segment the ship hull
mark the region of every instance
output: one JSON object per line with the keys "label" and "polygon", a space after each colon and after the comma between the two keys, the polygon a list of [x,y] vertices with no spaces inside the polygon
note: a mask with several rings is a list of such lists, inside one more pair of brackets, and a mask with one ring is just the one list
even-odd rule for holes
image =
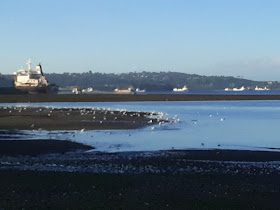
{"label": "ship hull", "polygon": [[57,94],[58,90],[58,87],[54,85],[50,85],[48,86],[44,86],[38,87],[40,86],[33,87],[35,86],[16,86],[15,88],[22,91],[30,93],[44,93],[53,94]]}

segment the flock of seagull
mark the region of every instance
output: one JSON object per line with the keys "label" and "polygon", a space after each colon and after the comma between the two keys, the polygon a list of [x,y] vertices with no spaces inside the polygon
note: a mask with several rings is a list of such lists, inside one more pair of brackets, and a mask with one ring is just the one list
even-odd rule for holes
{"label": "flock of seagull", "polygon": [[[123,117],[127,116],[132,118],[139,117],[146,117],[151,119],[146,123],[153,125],[163,126],[166,123],[173,123],[180,122],[180,118],[176,115],[172,118],[169,117],[169,115],[162,112],[158,112],[152,111],[153,112],[132,111],[128,111],[125,109],[120,109],[112,110],[109,108],[65,108],[43,107],[19,106],[13,106],[15,107],[8,106],[4,106],[0,108],[0,110],[8,110],[8,115],[12,115],[15,113],[20,113],[24,111],[33,111],[42,113],[42,116],[45,115],[49,117],[58,112],[64,112],[63,116],[64,115],[71,117],[72,114],[81,116],[88,115],[92,115],[92,121],[97,121],[101,124],[106,121],[111,120],[123,120]],[[151,130],[156,130],[156,126],[151,126]],[[35,124],[31,124],[30,127],[33,128],[35,127]],[[86,131],[84,127],[81,131],[82,132]],[[101,115],[98,118],[97,115]],[[131,121],[134,122],[136,121]]]}

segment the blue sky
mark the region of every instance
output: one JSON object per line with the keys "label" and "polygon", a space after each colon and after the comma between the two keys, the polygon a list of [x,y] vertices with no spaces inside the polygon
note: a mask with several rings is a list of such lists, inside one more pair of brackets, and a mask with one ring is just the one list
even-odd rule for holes
{"label": "blue sky", "polygon": [[25,63],[28,58],[32,58],[34,64],[41,62],[45,71],[49,73],[54,72],[60,73],[67,72],[86,72],[90,70],[94,72],[117,73],[136,71],[173,71],[204,75],[241,76],[248,79],[261,80],[280,80],[280,12],[280,1],[276,0],[137,0],[41,0],[0,0],[0,73],[7,74],[14,72]]}

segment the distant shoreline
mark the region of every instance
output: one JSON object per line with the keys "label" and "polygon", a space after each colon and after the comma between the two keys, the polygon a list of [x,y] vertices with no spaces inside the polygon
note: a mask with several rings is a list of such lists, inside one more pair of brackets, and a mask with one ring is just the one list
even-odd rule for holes
{"label": "distant shoreline", "polygon": [[25,95],[0,95],[0,103],[22,103],[45,102],[114,102],[137,101],[216,101],[239,100],[280,100],[280,95],[173,95],[151,94],[147,95],[143,94],[139,95],[135,94],[136,95],[130,94],[81,94],[77,95],[67,94],[56,95],[38,94],[29,94]]}

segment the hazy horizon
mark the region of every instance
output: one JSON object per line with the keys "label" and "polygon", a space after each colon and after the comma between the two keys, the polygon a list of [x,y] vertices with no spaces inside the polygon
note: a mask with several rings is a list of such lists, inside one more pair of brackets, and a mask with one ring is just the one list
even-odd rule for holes
{"label": "hazy horizon", "polygon": [[240,76],[246,79],[262,81],[280,81],[280,67],[279,44],[278,39],[280,31],[278,27],[280,2],[273,0],[263,0],[229,1],[215,0],[209,1],[203,0],[191,1],[150,0],[134,1],[123,0],[118,1],[62,0],[57,1],[13,0],[0,2],[0,17],[1,31],[0,35],[1,53],[0,74],[11,74],[25,64],[28,58],[32,58],[34,67],[40,61],[46,73],[61,73],[65,72],[76,73],[86,72],[117,73],[140,72],[145,71],[154,72],[167,71],[210,76]]}

